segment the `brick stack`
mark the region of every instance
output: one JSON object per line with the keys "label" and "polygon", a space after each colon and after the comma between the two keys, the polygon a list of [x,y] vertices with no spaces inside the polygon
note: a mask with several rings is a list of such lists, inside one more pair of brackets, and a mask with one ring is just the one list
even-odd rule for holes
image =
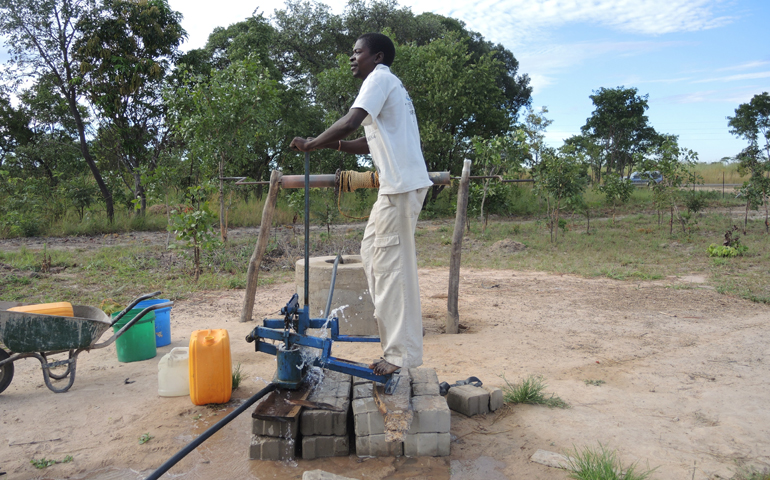
{"label": "brick stack", "polygon": [[409,370],[412,381],[412,404],[414,411],[414,417],[410,428],[404,440],[404,455],[409,456],[448,456],[450,452],[450,411],[446,401],[439,393],[439,383],[435,370],[426,368],[414,368]]}
{"label": "brick stack", "polygon": [[309,401],[332,405],[337,410],[315,409],[304,408],[300,416],[300,429],[302,436],[301,442],[303,459],[309,459],[338,456],[348,456],[350,451],[347,419],[351,401],[351,376],[334,371],[324,370],[324,377],[320,384],[316,387],[308,398]]}
{"label": "brick stack", "polygon": [[403,441],[387,442],[384,419],[378,408],[372,395],[373,383],[362,379],[354,379],[353,392],[353,410],[356,440],[356,452],[359,457],[408,456],[449,456],[450,436],[450,411],[444,398],[439,395],[439,385],[435,370],[424,368],[409,369],[411,380],[411,400],[414,414],[411,425]]}
{"label": "brick stack", "polygon": [[299,414],[290,421],[275,419],[252,418],[252,437],[249,452],[249,458],[253,460],[287,460],[295,458],[296,446],[295,439],[297,438],[299,429]]}

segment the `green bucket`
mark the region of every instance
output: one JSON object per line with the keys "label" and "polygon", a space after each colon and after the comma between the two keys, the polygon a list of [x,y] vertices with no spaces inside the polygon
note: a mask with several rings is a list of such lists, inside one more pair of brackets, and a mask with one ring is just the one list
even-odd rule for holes
{"label": "green bucket", "polygon": [[[143,317],[116,339],[117,356],[119,361],[126,363],[145,360],[156,357],[155,324],[155,315],[152,310]],[[117,332],[137,315],[142,310],[131,310],[122,317],[113,327],[114,332]]]}

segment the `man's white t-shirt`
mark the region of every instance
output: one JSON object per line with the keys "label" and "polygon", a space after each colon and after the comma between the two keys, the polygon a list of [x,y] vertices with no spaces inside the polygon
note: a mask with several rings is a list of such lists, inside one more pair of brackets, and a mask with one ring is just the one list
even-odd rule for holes
{"label": "man's white t-shirt", "polygon": [[361,108],[369,114],[362,122],[370,152],[379,176],[380,187],[379,192],[383,194],[397,194],[432,186],[421,150],[418,126],[413,104],[402,83],[390,70],[388,66],[380,64],[365,79],[357,97],[351,108]]}

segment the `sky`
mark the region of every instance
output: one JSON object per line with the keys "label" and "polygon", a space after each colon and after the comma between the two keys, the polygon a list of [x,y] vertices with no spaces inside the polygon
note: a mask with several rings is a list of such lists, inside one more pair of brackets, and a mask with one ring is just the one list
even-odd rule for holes
{"label": "sky", "polygon": [[[726,117],[733,115],[739,104],[749,102],[754,95],[770,90],[770,0],[405,0],[398,3],[417,14],[428,11],[462,20],[468,29],[481,33],[486,40],[505,45],[520,62],[519,73],[529,75],[533,89],[532,104],[535,109],[548,108],[547,117],[554,121],[546,133],[547,141],[554,147],[560,146],[564,139],[578,133],[594,109],[589,96],[600,88],[635,87],[640,95],[648,95],[648,115],[650,123],[658,132],[677,135],[681,146],[697,151],[700,162],[713,162],[737,154],[747,144],[729,133]],[[270,18],[275,10],[283,8],[283,0],[169,0],[169,6],[183,15],[182,24],[189,36],[182,49],[202,48],[213,29],[239,22],[257,11]],[[346,0],[323,0],[337,15],[343,12]]]}

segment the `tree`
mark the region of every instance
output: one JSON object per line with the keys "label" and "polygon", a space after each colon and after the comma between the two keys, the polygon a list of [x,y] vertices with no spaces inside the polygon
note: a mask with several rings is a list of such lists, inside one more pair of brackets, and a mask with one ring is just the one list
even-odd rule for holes
{"label": "tree", "polygon": [[[584,135],[601,147],[593,161],[599,167],[594,169],[594,174],[601,175],[604,169],[607,174],[614,173],[623,176],[626,169],[630,175],[637,153],[645,154],[659,139],[657,133],[648,123],[648,118],[644,113],[648,108],[647,101],[648,95],[638,96],[636,88],[625,88],[621,86],[613,89],[603,87],[590,96],[595,108],[585,125],[581,129]],[[595,180],[600,181],[600,175]]]}
{"label": "tree", "polygon": [[143,215],[146,207],[146,195],[142,175],[156,167],[159,156],[169,143],[169,132],[165,119],[165,106],[162,101],[162,86],[185,34],[180,24],[181,15],[170,9],[166,0],[103,0],[103,9],[89,12],[78,24],[85,34],[75,41],[75,56],[80,62],[84,86],[90,100],[102,117],[99,137],[102,141],[102,151],[118,160],[133,179],[127,185],[139,203],[139,212]]}
{"label": "tree", "polygon": [[[397,55],[393,67],[394,72],[403,82],[413,101],[419,122],[423,153],[429,171],[449,171],[459,175],[463,160],[470,149],[469,139],[478,136],[488,138],[498,135],[505,135],[513,130],[513,119],[510,111],[506,109],[504,92],[495,81],[505,66],[490,53],[475,61],[465,39],[455,33],[450,33],[424,46],[402,45],[397,46]],[[433,201],[443,188],[434,186],[432,197]]]}
{"label": "tree", "polygon": [[626,203],[630,198],[633,192],[634,186],[630,180],[617,175],[606,175],[604,179],[604,183],[598,186],[597,189],[600,193],[604,194],[607,202],[612,205],[613,211],[613,224],[615,220],[616,205]]}
{"label": "tree", "polygon": [[81,152],[98,186],[104,200],[109,220],[113,221],[114,215],[112,193],[105,183],[95,160],[91,154],[86,136],[86,128],[79,102],[83,93],[81,88],[80,63],[74,56],[74,43],[82,37],[82,32],[78,27],[79,22],[98,8],[94,2],[89,0],[0,0],[0,33],[4,35],[11,54],[9,75],[17,81],[27,78],[38,80],[44,77],[49,77],[61,95],[66,99],[70,114],[76,125],[79,138]]}
{"label": "tree", "polygon": [[686,222],[686,218],[680,213],[677,203],[681,186],[698,183],[699,177],[694,171],[694,167],[697,162],[697,153],[691,150],[679,147],[676,136],[666,135],[661,143],[652,152],[652,157],[642,162],[641,169],[647,172],[659,171],[662,176],[662,180],[658,182],[651,181],[649,185],[653,193],[653,200],[658,208],[660,224],[660,211],[667,206],[670,212],[669,234],[673,234],[673,225],[675,216],[679,219],[684,231]]}
{"label": "tree", "polygon": [[545,144],[545,131],[554,121],[545,117],[548,112],[547,106],[542,107],[540,111],[536,112],[531,106],[527,107],[523,131],[526,135],[526,139],[529,150],[526,162],[528,167],[535,168],[540,162],[542,157],[547,154],[554,154],[551,148]]}
{"label": "tree", "polygon": [[[485,139],[477,136],[472,139],[475,155],[476,171],[483,176],[499,176],[500,180],[505,175],[521,170],[521,158],[525,155],[526,147],[524,143],[525,135],[521,129],[512,134],[505,136],[496,136],[490,139]],[[485,213],[485,203],[487,199],[491,178],[487,178],[482,181],[481,196],[478,209],[479,217],[482,222],[482,232],[485,231],[489,213]]]}
{"label": "tree", "polygon": [[219,176],[220,232],[222,242],[227,240],[224,175],[229,164],[250,159],[256,144],[279,114],[278,94],[276,82],[268,77],[266,70],[256,60],[250,58],[240,61],[234,61],[224,70],[212,72],[210,77],[190,77],[186,87],[167,93],[174,127],[186,143],[187,161],[200,163],[205,176]]}
{"label": "tree", "polygon": [[770,216],[768,212],[768,205],[770,201],[770,180],[766,176],[770,169],[770,94],[765,92],[754,96],[749,103],[739,105],[735,112],[735,117],[727,117],[731,133],[748,141],[749,145],[736,157],[739,161],[739,170],[750,173],[752,177],[741,187],[741,192],[747,200],[746,215],[744,222],[744,229],[746,228],[748,212],[750,205],[757,209],[760,205],[765,204],[766,216],[765,221],[766,233],[770,233]]}
{"label": "tree", "polygon": [[[570,146],[565,146],[555,155],[546,155],[532,173],[535,180],[534,188],[536,195],[546,197],[549,220],[549,228],[552,242],[558,240],[558,232],[560,211],[564,203],[571,199],[573,204],[575,203],[574,197],[581,195],[587,184],[587,166],[579,154]],[[551,198],[554,204],[549,203]]]}

